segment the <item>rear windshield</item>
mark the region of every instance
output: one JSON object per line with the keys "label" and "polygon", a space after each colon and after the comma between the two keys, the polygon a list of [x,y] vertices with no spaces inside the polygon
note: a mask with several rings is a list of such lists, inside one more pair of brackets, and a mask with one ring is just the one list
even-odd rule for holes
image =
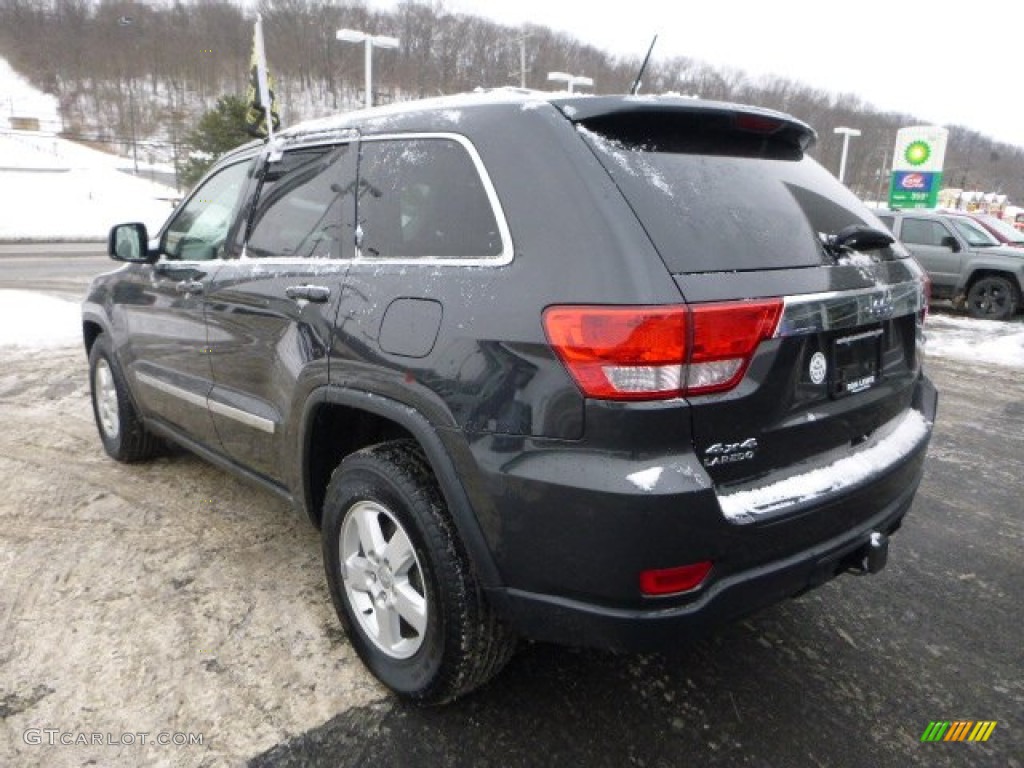
{"label": "rear windshield", "polygon": [[[821,245],[821,235],[833,234],[852,224],[882,225],[864,205],[819,164],[790,145],[775,145],[766,137],[727,135],[717,138],[704,133],[653,130],[589,124],[576,127],[618,185],[672,273],[758,270],[816,266],[836,263]],[[889,248],[876,253],[887,260],[896,256]]]}

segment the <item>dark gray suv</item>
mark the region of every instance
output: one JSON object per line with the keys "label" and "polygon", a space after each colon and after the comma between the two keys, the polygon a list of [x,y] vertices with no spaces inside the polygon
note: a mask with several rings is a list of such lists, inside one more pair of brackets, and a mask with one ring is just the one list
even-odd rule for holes
{"label": "dark gray suv", "polygon": [[568,98],[502,90],[365,111],[300,126],[224,156],[152,240],[138,223],[112,230],[109,252],[124,268],[96,279],[84,304],[83,325],[99,437],[112,458],[136,462],[171,440],[278,493],[320,525],[327,579],[338,615],[361,659],[391,689],[415,701],[443,702],[487,681],[509,659],[517,636],[618,649],[664,648],[849,571],[878,571],[916,492],[936,411],[937,393],[922,372],[924,273],[857,198],[805,153],[816,135],[790,116],[749,107],[670,98]]}
{"label": "dark gray suv", "polygon": [[1024,290],[1024,250],[1003,245],[981,225],[968,216],[951,212],[912,209],[908,210],[878,212],[878,217],[906,247],[926,270],[932,282],[932,297],[940,299],[949,299],[959,306],[964,306],[972,317],[1000,320],[1010,319],[1021,306],[1021,297]]}

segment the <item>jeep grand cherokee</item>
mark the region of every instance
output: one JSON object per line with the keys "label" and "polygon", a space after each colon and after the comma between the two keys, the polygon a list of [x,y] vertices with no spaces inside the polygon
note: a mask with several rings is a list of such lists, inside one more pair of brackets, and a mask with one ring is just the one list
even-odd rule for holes
{"label": "jeep grand cherokee", "polygon": [[507,662],[517,636],[620,649],[663,647],[817,585],[846,570],[877,571],[918,487],[938,395],[921,370],[925,295],[921,269],[862,204],[806,153],[816,134],[789,116],[750,107],[671,98],[578,98],[500,91],[370,110],[302,125],[222,158],[151,242],[143,224],[118,225],[110,233],[109,254],[126,265],[94,281],[84,306],[84,332],[98,433],[107,452],[118,461],[141,461],[169,439],[282,495],[321,526],[327,579],[338,615],[362,661],[399,695],[422,702],[446,701],[483,683]]}

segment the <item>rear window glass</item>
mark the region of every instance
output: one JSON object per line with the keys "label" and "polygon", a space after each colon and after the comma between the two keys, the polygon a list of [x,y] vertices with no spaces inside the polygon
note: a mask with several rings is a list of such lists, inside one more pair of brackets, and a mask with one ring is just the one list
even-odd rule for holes
{"label": "rear window glass", "polygon": [[361,254],[367,258],[434,259],[468,259],[497,257],[502,253],[503,244],[495,214],[480,176],[467,150],[457,141],[444,138],[365,140],[361,148],[358,212]]}
{"label": "rear window glass", "polygon": [[[756,270],[815,266],[834,263],[821,244],[820,234],[833,234],[854,223],[880,228],[884,226],[855,196],[812,159],[788,145],[775,145],[764,137],[737,138],[736,134],[723,136],[721,142],[706,134],[665,136],[649,129],[609,132],[578,126],[579,131],[618,185],[672,273]],[[883,258],[893,258],[895,254],[889,248],[876,253]]]}

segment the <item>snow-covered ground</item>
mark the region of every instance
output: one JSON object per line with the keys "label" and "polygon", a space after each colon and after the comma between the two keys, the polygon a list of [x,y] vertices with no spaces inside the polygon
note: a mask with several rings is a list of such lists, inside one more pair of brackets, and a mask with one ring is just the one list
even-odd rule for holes
{"label": "snow-covered ground", "polygon": [[80,304],[37,292],[13,290],[0,290],[0,348],[11,347],[34,349],[76,345],[81,342],[81,309]]}
{"label": "snow-covered ground", "polygon": [[[131,159],[98,151],[77,143],[58,138],[53,131],[61,130],[53,97],[38,91],[16,73],[0,57],[0,227],[0,240],[44,240],[103,239],[114,223],[139,220],[155,231],[172,209],[175,189],[124,173],[133,167]],[[10,117],[36,117],[40,122],[40,131],[13,130]]]}
{"label": "snow-covered ground", "polygon": [[926,325],[926,356],[944,358],[1024,369],[1024,319],[1019,316],[1012,322],[989,321],[972,319],[964,316],[930,312]]}

